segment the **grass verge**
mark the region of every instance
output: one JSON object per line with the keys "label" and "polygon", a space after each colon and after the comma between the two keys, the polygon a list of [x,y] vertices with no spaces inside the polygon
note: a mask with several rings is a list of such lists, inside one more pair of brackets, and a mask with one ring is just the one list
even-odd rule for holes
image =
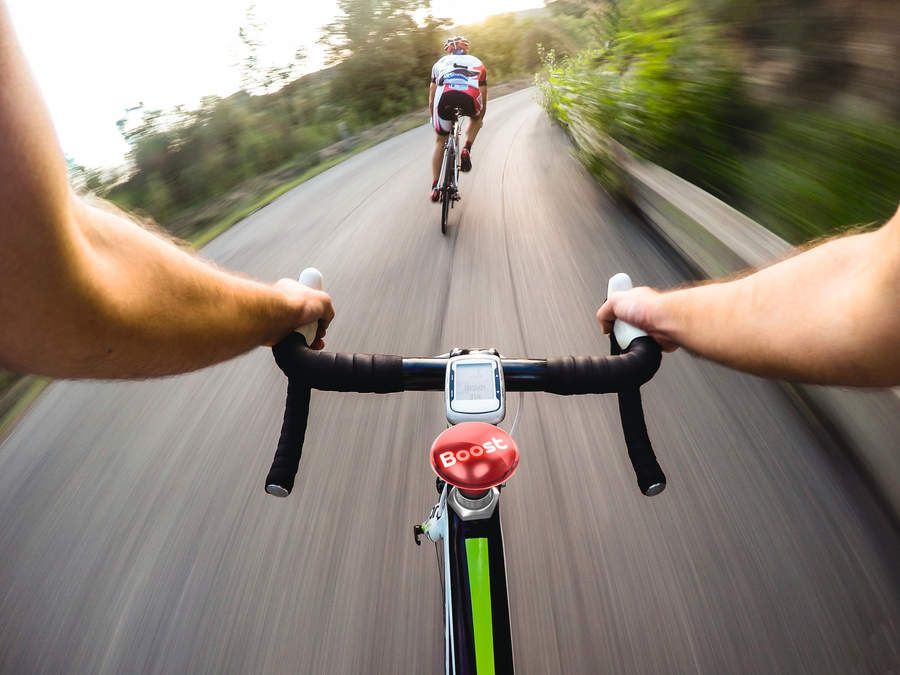
{"label": "grass verge", "polygon": [[28,408],[33,401],[37,398],[52,381],[50,378],[35,376],[24,376],[17,379],[0,397],[0,441],[4,440],[15,424]]}

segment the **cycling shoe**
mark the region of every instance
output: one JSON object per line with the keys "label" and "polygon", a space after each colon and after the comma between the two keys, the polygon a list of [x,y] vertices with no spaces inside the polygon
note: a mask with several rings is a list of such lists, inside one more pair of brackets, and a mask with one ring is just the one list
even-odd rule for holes
{"label": "cycling shoe", "polygon": [[472,167],[470,152],[469,148],[463,148],[460,154],[460,167],[461,171],[466,172],[470,171]]}

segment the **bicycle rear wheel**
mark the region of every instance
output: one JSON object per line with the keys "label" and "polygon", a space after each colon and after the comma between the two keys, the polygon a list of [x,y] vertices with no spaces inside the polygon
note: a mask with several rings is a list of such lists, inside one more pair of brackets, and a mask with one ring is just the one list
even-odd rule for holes
{"label": "bicycle rear wheel", "polygon": [[444,180],[441,189],[441,230],[442,234],[446,234],[450,207],[453,196],[453,170],[455,159],[455,154],[452,146],[448,146],[445,156],[444,171],[443,170]]}

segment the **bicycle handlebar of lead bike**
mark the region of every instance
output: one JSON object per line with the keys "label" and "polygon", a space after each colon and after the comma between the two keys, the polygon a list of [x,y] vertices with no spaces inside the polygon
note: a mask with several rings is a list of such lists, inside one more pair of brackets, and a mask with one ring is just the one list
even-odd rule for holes
{"label": "bicycle handlebar of lead bike", "polygon": [[[447,358],[407,358],[389,355],[340,353],[308,350],[304,335],[294,332],[272,348],[276,362],[289,379],[283,425],[274,460],[266,481],[266,491],[275,496],[285,497],[291,492],[299,465],[308,418],[311,389],[366,393],[385,393],[407,391],[444,391]],[[620,350],[614,336],[610,335],[613,355],[608,357],[562,357],[543,359],[501,359],[506,391],[540,391],[562,395],[618,393],[620,415],[627,448],[641,492],[649,497],[664,490],[666,479],[655,457],[646,428],[639,387],[653,376],[661,363],[660,347],[647,335],[633,339],[625,350]]]}

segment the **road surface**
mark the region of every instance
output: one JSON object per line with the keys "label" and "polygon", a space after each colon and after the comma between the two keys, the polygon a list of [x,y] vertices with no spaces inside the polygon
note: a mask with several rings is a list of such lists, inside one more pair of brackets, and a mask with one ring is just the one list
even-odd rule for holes
{"label": "road surface", "polygon": [[[188,376],[143,383],[56,382],[0,447],[0,670],[4,673],[438,673],[442,655],[438,578],[433,552],[413,544],[411,525],[424,518],[435,497],[426,450],[443,425],[440,393],[372,396],[315,393],[301,476],[289,500],[269,498],[262,489],[281,419],[285,383],[266,349]],[[523,461],[502,501],[516,664],[522,673],[874,673],[900,669],[900,545],[893,529],[841,454],[820,436],[777,386],[676,352],[644,391],[648,423],[670,487],[653,500],[640,495],[623,447],[614,398],[529,395],[517,435]],[[577,162],[564,135],[546,119],[529,90],[493,101],[446,238],[440,235],[438,208],[426,200],[431,131],[423,126],[369,150],[300,186],[213,241],[203,253],[228,266],[272,281],[312,264],[322,269],[339,313],[328,336],[332,349],[430,356],[460,345],[494,345],[510,356],[606,353],[593,317],[610,275],[623,269],[644,284],[671,285],[688,274],[643,224],[611,203]]]}

